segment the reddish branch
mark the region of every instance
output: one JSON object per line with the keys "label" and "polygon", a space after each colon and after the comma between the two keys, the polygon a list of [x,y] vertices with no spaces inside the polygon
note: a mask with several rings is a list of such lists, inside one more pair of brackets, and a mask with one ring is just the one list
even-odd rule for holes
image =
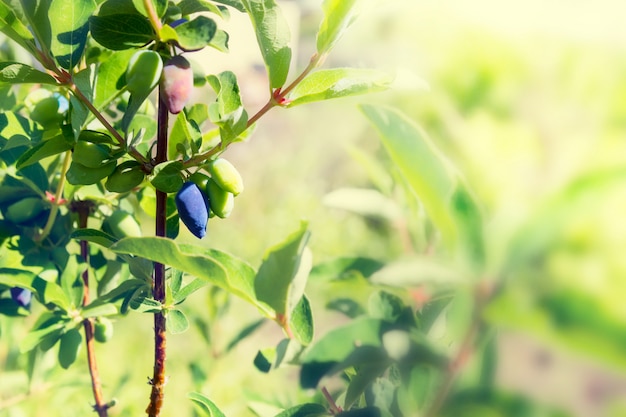
{"label": "reddish branch", "polygon": [[[163,403],[165,380],[166,340],[166,319],[162,312],[154,313],[155,348],[154,355],[154,373],[150,383],[152,387],[149,404],[146,410],[149,417],[159,417]],[[158,111],[157,151],[155,165],[167,161],[168,118],[169,116],[167,107],[159,100]],[[166,209],[167,193],[156,190],[156,209],[155,234],[162,237],[166,236]],[[153,296],[156,301],[165,302],[165,265],[154,262]],[[159,87],[159,97],[162,97],[161,87]]]}
{"label": "reddish branch", "polygon": [[[108,417],[107,411],[109,407],[105,402],[103,398],[101,383],[96,361],[94,342],[94,323],[92,318],[86,318],[83,321],[87,354],[88,366],[91,378],[93,395],[95,402],[94,409],[98,414],[99,417]],[[79,221],[79,228],[86,228],[89,215],[92,208],[92,203],[87,201],[73,202],[72,209],[77,212]],[[90,301],[89,284],[89,272],[87,267],[82,274],[83,286],[84,290],[82,304],[84,306],[88,305]],[[80,245],[81,255],[86,264],[89,260],[89,247],[87,241],[81,240]]]}

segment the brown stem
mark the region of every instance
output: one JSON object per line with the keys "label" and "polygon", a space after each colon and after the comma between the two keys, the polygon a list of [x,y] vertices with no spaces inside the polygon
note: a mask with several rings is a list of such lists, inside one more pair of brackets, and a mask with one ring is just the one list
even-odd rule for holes
{"label": "brown stem", "polygon": [[325,55],[320,55],[316,53],[312,56],[308,65],[303,71],[290,85],[285,88],[281,90],[280,96],[283,98],[297,86],[311,71],[317,67],[322,64],[325,59]]}
{"label": "brown stem", "polygon": [[[103,115],[91,102],[73,82],[70,82],[69,88],[78,100],[82,102],[89,110],[111,134],[122,148],[126,149],[127,146],[126,141],[120,134],[106,119]],[[134,148],[129,148],[128,153],[139,162],[145,165],[148,162],[146,158]]]}
{"label": "brown stem", "polygon": [[[87,354],[88,366],[91,378],[93,395],[95,402],[94,409],[97,413],[99,417],[108,417],[108,407],[103,398],[102,389],[95,355],[94,330],[94,324],[92,318],[86,318],[83,321]],[[82,201],[73,203],[73,209],[78,213],[78,224],[80,228],[86,228],[88,219],[92,206],[91,202],[87,201]],[[82,304],[84,306],[88,305],[90,301],[89,284],[89,272],[86,268],[82,274],[83,286],[84,290]],[[81,239],[80,244],[81,257],[87,264],[89,260],[89,246],[87,241]]]}
{"label": "brown stem", "polygon": [[322,387],[321,391],[326,400],[329,404],[331,414],[335,415],[340,413],[343,411],[342,408],[337,405],[332,396],[328,391],[326,387]]}
{"label": "brown stem", "polygon": [[493,290],[485,281],[478,284],[475,290],[474,297],[475,303],[472,315],[472,322],[465,335],[455,356],[449,365],[443,381],[437,393],[424,417],[435,417],[439,412],[449,394],[449,393],[456,378],[473,353],[474,347],[483,323],[481,317],[483,309],[493,294]]}
{"label": "brown stem", "polygon": [[[166,318],[162,312],[154,313],[155,348],[154,355],[154,373],[150,382],[152,386],[149,404],[146,411],[149,417],[158,417],[161,411],[164,395],[164,387],[166,382],[165,371],[166,349]],[[167,161],[168,122],[169,116],[167,108],[160,99],[163,95],[159,86],[158,122],[157,143],[156,164]],[[157,189],[156,194],[156,207],[155,234],[162,237],[166,237],[166,210],[167,194]],[[165,302],[165,265],[155,262],[154,266],[153,291],[153,298],[161,303]]]}

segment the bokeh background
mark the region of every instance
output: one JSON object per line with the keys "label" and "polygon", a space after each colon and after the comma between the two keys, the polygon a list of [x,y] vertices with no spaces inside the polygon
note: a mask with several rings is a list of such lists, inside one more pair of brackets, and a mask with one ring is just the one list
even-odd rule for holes
{"label": "bokeh background", "polygon": [[[383,93],[270,111],[248,142],[232,146],[224,155],[238,167],[246,183],[246,191],[237,197],[235,210],[229,220],[211,220],[206,244],[235,254],[258,266],[266,248],[282,239],[304,219],[309,220],[315,264],[339,256],[366,256],[388,261],[399,259],[417,248],[406,247],[406,231],[413,223],[398,224],[376,216],[366,216],[352,205],[333,203],[327,194],[345,187],[375,188],[375,180],[356,156],[360,151],[375,158],[384,158],[378,138],[356,106],[360,103],[388,104],[401,110],[421,126],[464,175],[484,210],[493,278],[510,280],[508,293],[486,313],[490,322],[498,326],[498,379],[505,388],[581,417],[626,416],[626,220],[626,33],[623,22],[626,5],[616,0],[471,1],[391,0],[370,3],[327,60],[326,67],[349,66],[376,68],[397,74],[393,89]],[[249,403],[261,410],[269,403],[286,406],[311,394],[298,391],[295,382],[296,370],[288,368],[264,375],[251,366],[257,348],[274,344],[283,336],[270,322],[230,351],[226,345],[244,326],[257,320],[255,311],[235,299],[222,312],[212,311],[220,294],[206,291],[194,295],[183,307],[196,322],[188,333],[169,337],[168,372],[170,376],[164,415],[179,416],[192,415],[186,393],[196,389],[215,399],[227,416],[250,416]],[[148,399],[147,376],[151,374],[152,336],[151,316],[135,313],[133,320],[118,320],[112,341],[97,349],[105,394],[120,400],[110,415],[141,415]],[[63,410],[61,416],[84,416],[89,404],[75,402],[74,398],[87,398],[88,378],[80,361],[67,372],[57,369],[51,356],[31,394],[21,395],[27,380],[23,372],[2,372],[0,379],[0,417],[50,416],[50,410]],[[264,70],[248,20],[235,12],[222,27],[231,33],[231,53],[227,56],[212,52],[191,56],[209,72],[231,69],[238,75],[244,101],[251,115],[268,100]],[[315,47],[315,34],[321,15],[319,0],[280,1],[291,22],[295,55],[294,72],[305,67]],[[524,235],[518,263],[501,273],[513,236]],[[28,326],[1,335],[0,358],[26,333]],[[318,312],[318,333],[336,324]],[[553,302],[548,310],[538,308],[548,293]],[[196,100],[210,98],[208,91],[198,90]],[[193,242],[193,237],[183,231],[179,240]],[[207,317],[220,317],[208,331]]]}

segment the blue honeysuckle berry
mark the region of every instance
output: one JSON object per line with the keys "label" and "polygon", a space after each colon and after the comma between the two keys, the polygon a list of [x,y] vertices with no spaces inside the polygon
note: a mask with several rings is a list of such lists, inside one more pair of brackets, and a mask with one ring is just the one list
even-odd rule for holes
{"label": "blue honeysuckle berry", "polygon": [[10,291],[11,298],[21,307],[25,308],[29,308],[32,296],[32,292],[27,289],[16,287],[12,287]]}
{"label": "blue honeysuckle berry", "polygon": [[205,193],[193,182],[190,181],[185,183],[175,196],[175,201],[178,211],[179,217],[192,234],[201,239],[206,235],[206,228],[209,216],[209,210],[208,199]]}

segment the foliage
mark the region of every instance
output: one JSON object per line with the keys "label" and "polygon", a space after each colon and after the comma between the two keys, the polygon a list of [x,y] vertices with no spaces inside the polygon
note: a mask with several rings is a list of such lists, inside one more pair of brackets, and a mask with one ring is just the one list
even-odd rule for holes
{"label": "foliage", "polygon": [[[624,332],[616,314],[583,289],[542,280],[554,251],[571,257],[572,247],[558,249],[564,232],[596,202],[608,197],[623,183],[623,168],[607,169],[580,176],[513,227],[504,240],[490,232],[495,205],[484,197],[453,153],[395,106],[362,103],[360,110],[381,150],[376,153],[355,145],[347,150],[369,176],[367,188],[336,188],[322,200],[329,207],[344,209],[365,222],[367,240],[392,235],[402,239],[402,256],[371,256],[346,252],[318,262],[313,248],[317,222],[303,221],[264,252],[256,247],[258,266],[220,248],[249,241],[253,232],[237,230],[237,221],[224,220],[252,188],[223,155],[228,148],[244,148],[258,121],[274,106],[289,109],[313,102],[387,90],[394,78],[382,71],[360,68],[321,68],[359,13],[360,1],[323,0],[314,53],[305,69],[294,75],[293,41],[286,16],[275,0],[208,1],[116,0],[6,1],[0,2],[0,30],[17,49],[8,46],[0,66],[0,89],[3,94],[0,119],[0,311],[3,337],[26,325],[31,329],[18,340],[8,340],[7,376],[21,378],[9,393],[17,399],[13,407],[28,410],[28,397],[55,390],[55,405],[78,390],[85,399],[91,384],[97,415],[136,413],[144,407],[109,399],[137,383],[137,368],[119,369],[110,362],[99,362],[104,384],[100,385],[94,340],[110,359],[129,356],[141,325],[155,334],[142,334],[142,345],[154,347],[154,375],[147,379],[151,388],[148,416],[194,408],[193,415],[340,416],[566,415],[516,393],[507,392],[497,381],[496,328],[513,327],[597,357],[623,369]],[[230,70],[207,74],[195,66],[194,56],[210,47],[215,55],[229,50],[229,33],[219,28],[233,14],[247,15],[267,74],[268,102],[255,113],[246,103],[238,74]],[[443,72],[461,111],[471,113],[478,104],[501,105],[483,85],[492,75],[470,86]],[[222,411],[233,370],[219,366],[230,355],[238,365],[256,370],[257,391],[232,394],[240,409]],[[193,385],[188,408],[179,405],[184,384],[166,384],[166,345],[185,342],[185,357],[173,350],[167,366],[187,365]],[[250,220],[269,229],[263,210],[246,213]],[[291,179],[282,174],[268,187],[278,190]],[[180,193],[190,187],[199,191],[189,198]],[[181,222],[200,243],[179,227]]]}

